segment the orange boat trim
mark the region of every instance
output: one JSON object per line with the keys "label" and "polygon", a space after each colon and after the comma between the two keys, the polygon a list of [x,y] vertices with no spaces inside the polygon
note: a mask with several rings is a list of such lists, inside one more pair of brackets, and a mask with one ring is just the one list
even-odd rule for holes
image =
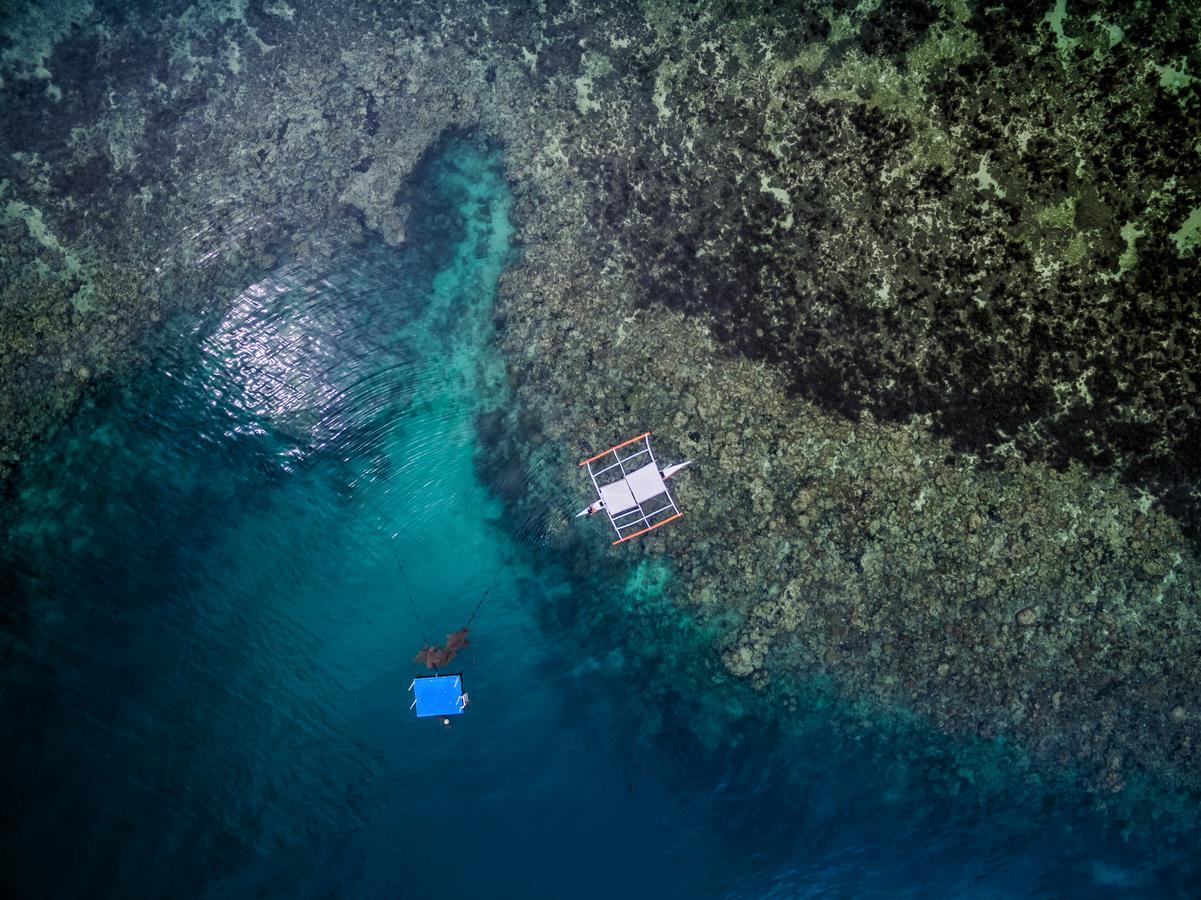
{"label": "orange boat trim", "polygon": [[593,461],[597,460],[611,452],[638,441],[649,436],[652,433],[648,431],[628,440],[618,444],[579,463],[579,466],[582,467]]}
{"label": "orange boat trim", "polygon": [[616,545],[639,536],[663,526],[674,520],[682,517],[683,513],[676,513],[676,514],[654,525],[612,542],[613,545]]}

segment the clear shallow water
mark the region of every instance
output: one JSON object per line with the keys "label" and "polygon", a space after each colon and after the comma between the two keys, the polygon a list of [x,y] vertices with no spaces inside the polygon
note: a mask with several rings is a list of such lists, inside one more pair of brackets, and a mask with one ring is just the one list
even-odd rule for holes
{"label": "clear shallow water", "polygon": [[[705,658],[705,637],[658,596],[669,569],[645,564],[575,580],[538,533],[509,524],[476,475],[473,417],[503,397],[503,366],[489,343],[494,282],[509,258],[508,193],[492,150],[458,139],[423,171],[409,247],[348,249],[332,268],[289,262],[234,298],[126,390],[96,400],[28,466],[20,490],[22,517],[8,549],[2,681],[5,821],[4,871],[18,894],[32,896],[849,896],[1192,896],[1193,849],[1123,839],[1117,826],[1062,803],[1024,804],[969,790],[948,800],[928,786],[929,766],[946,764],[912,731],[866,746],[836,737],[837,707],[815,709],[787,736],[760,721],[743,689],[717,679],[703,697],[688,667]],[[481,593],[488,590],[461,666],[473,703],[449,730],[408,713],[415,650],[463,624]]]}

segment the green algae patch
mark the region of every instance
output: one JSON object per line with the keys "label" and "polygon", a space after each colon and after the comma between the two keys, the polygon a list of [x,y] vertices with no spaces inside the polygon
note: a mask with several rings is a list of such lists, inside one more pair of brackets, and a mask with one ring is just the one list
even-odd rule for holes
{"label": "green algae patch", "polygon": [[1055,45],[1060,55],[1062,61],[1066,62],[1080,42],[1080,38],[1067,35],[1064,28],[1064,24],[1067,18],[1066,0],[1056,0],[1054,7],[1045,14],[1041,23],[1048,26],[1055,38]]}
{"label": "green algae patch", "polygon": [[838,101],[864,105],[868,109],[877,109],[899,117],[908,122],[914,132],[906,162],[899,168],[902,173],[925,167],[953,168],[955,161],[955,147],[950,137],[930,111],[930,104],[921,84],[921,79],[900,71],[889,61],[849,51],[839,66],[829,72],[823,82],[813,92],[814,99],[825,104]]}
{"label": "green algae patch", "polygon": [[1118,45],[1125,38],[1125,33],[1121,26],[1102,18],[1099,14],[1094,14],[1090,19],[1097,27],[1101,29],[1106,39],[1107,45],[1105,49],[1109,50]]}
{"label": "green algae patch", "polygon": [[1198,81],[1198,77],[1188,74],[1187,59],[1181,58],[1176,65],[1149,63],[1149,68],[1159,76],[1158,85],[1168,93],[1175,95],[1188,88],[1194,83]]}
{"label": "green algae patch", "polygon": [[1193,256],[1197,247],[1201,244],[1201,207],[1195,207],[1190,213],[1180,228],[1170,236],[1177,248],[1179,257]]}
{"label": "green algae patch", "polygon": [[1034,251],[1036,268],[1045,277],[1052,277],[1059,271],[1061,264],[1071,267],[1081,266],[1097,252],[1097,247],[1104,230],[1112,227],[1108,212],[1096,197],[1096,193],[1088,184],[1081,186],[1079,195],[1069,195],[1056,202],[1038,208],[1028,217],[1019,237]]}
{"label": "green algae patch", "polygon": [[1117,270],[1100,276],[1105,281],[1117,281],[1138,265],[1138,252],[1137,243],[1139,239],[1145,236],[1147,232],[1136,222],[1131,221],[1123,224],[1119,232],[1125,246],[1119,257]]}
{"label": "green algae patch", "polygon": [[[47,279],[77,286],[70,297],[70,302],[78,313],[89,313],[95,309],[97,296],[96,288],[79,257],[64,246],[45,222],[41,209],[19,200],[8,200],[3,209],[3,220],[19,222],[27,229],[28,236],[38,245],[48,251],[51,259],[56,263],[52,266],[39,258],[35,264],[40,275]],[[8,184],[4,181],[0,186],[0,197],[7,192]]]}
{"label": "green algae patch", "polygon": [[910,159],[895,175],[926,167],[955,168],[958,151],[957,145],[934,111],[935,107],[926,90],[927,79],[941,67],[955,65],[975,57],[980,51],[979,38],[963,25],[967,11],[958,4],[941,5],[947,18],[935,23],[924,40],[906,55],[904,68],[899,69],[889,61],[852,50],[845,54],[842,64],[831,72],[812,95],[820,102],[842,101],[861,104],[900,117],[910,125],[914,134],[909,150]]}
{"label": "green algae patch", "polygon": [[1071,239],[1063,252],[1063,259],[1066,264],[1072,266],[1080,265],[1087,259],[1091,252],[1092,246],[1087,236],[1082,232],[1077,232]]}
{"label": "green algae patch", "polygon": [[[66,250],[44,221],[42,211],[38,208],[19,200],[9,200],[5,205],[3,212],[5,220],[18,221],[24,224],[30,237],[38,244],[59,254],[63,257],[66,271],[73,273],[78,272],[81,267],[78,258]],[[8,186],[6,182],[0,185],[0,196]]]}
{"label": "green algae patch", "polygon": [[53,74],[46,66],[57,45],[75,29],[83,26],[94,12],[94,3],[90,0],[62,0],[54,5],[32,3],[4,23],[4,37],[8,45],[0,53],[0,90],[4,89],[8,81],[13,79],[42,80],[46,82],[46,96],[57,103],[61,98],[61,90],[53,81]]}
{"label": "green algae patch", "polygon": [[664,596],[672,578],[672,568],[667,560],[660,558],[648,558],[640,561],[629,572],[622,592],[628,605],[641,606],[661,600]]}
{"label": "green algae patch", "polygon": [[1076,203],[1076,197],[1066,197],[1059,203],[1044,207],[1034,214],[1035,221],[1045,229],[1056,230],[1069,230],[1074,227]]}
{"label": "green algae patch", "polygon": [[957,64],[972,58],[980,52],[981,46],[979,37],[972,31],[955,22],[949,28],[937,22],[931,29],[930,35],[924,42],[909,53],[906,62],[909,69],[922,75],[930,75],[938,66]]}
{"label": "green algae patch", "polygon": [[837,45],[852,41],[860,35],[862,24],[867,17],[881,7],[883,0],[860,0],[855,6],[845,10],[838,10],[832,5],[823,5],[818,12],[828,27],[827,40],[832,44]]}
{"label": "green algae patch", "polygon": [[581,58],[581,66],[584,73],[575,79],[575,104],[578,111],[585,115],[601,108],[601,104],[592,98],[592,91],[596,80],[610,74],[614,71],[611,62],[605,55],[593,50],[586,50]]}
{"label": "green algae patch", "polygon": [[790,229],[795,222],[791,211],[792,199],[788,191],[772,185],[770,177],[765,174],[760,174],[760,192],[770,195],[782,206],[785,211],[784,217],[774,219],[773,228]]}
{"label": "green algae patch", "polygon": [[976,182],[977,186],[980,190],[990,191],[1000,198],[1006,197],[1006,192],[988,170],[989,154],[985,153],[981,158],[976,172],[969,177]]}
{"label": "green algae patch", "polygon": [[938,8],[948,21],[956,25],[965,25],[971,18],[972,12],[966,0],[934,0],[934,6]]}
{"label": "green algae patch", "polygon": [[829,52],[829,46],[821,42],[813,42],[805,45],[798,53],[794,60],[796,67],[800,68],[806,75],[813,76],[820,70]]}

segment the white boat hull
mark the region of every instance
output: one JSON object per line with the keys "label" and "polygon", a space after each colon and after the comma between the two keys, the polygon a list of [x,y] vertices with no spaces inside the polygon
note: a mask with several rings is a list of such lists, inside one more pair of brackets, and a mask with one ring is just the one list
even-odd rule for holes
{"label": "white boat hull", "polygon": [[[661,475],[664,481],[668,480],[674,475],[691,464],[690,459],[686,461],[669,466],[661,470]],[[592,515],[600,511],[603,507],[602,502],[598,501],[575,514],[576,518],[584,517]]]}
{"label": "white boat hull", "polygon": [[669,466],[662,470],[662,476],[665,481],[669,479],[674,475],[691,464],[690,459],[683,462]]}

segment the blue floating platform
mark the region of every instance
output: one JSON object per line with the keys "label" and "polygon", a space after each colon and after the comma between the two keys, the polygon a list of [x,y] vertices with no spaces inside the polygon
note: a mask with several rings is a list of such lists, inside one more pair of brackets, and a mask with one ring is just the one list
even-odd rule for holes
{"label": "blue floating platform", "polygon": [[461,673],[450,675],[417,676],[409,688],[414,692],[415,698],[411,708],[415,707],[417,717],[444,716],[463,714],[463,707],[459,700],[463,696],[462,683]]}

